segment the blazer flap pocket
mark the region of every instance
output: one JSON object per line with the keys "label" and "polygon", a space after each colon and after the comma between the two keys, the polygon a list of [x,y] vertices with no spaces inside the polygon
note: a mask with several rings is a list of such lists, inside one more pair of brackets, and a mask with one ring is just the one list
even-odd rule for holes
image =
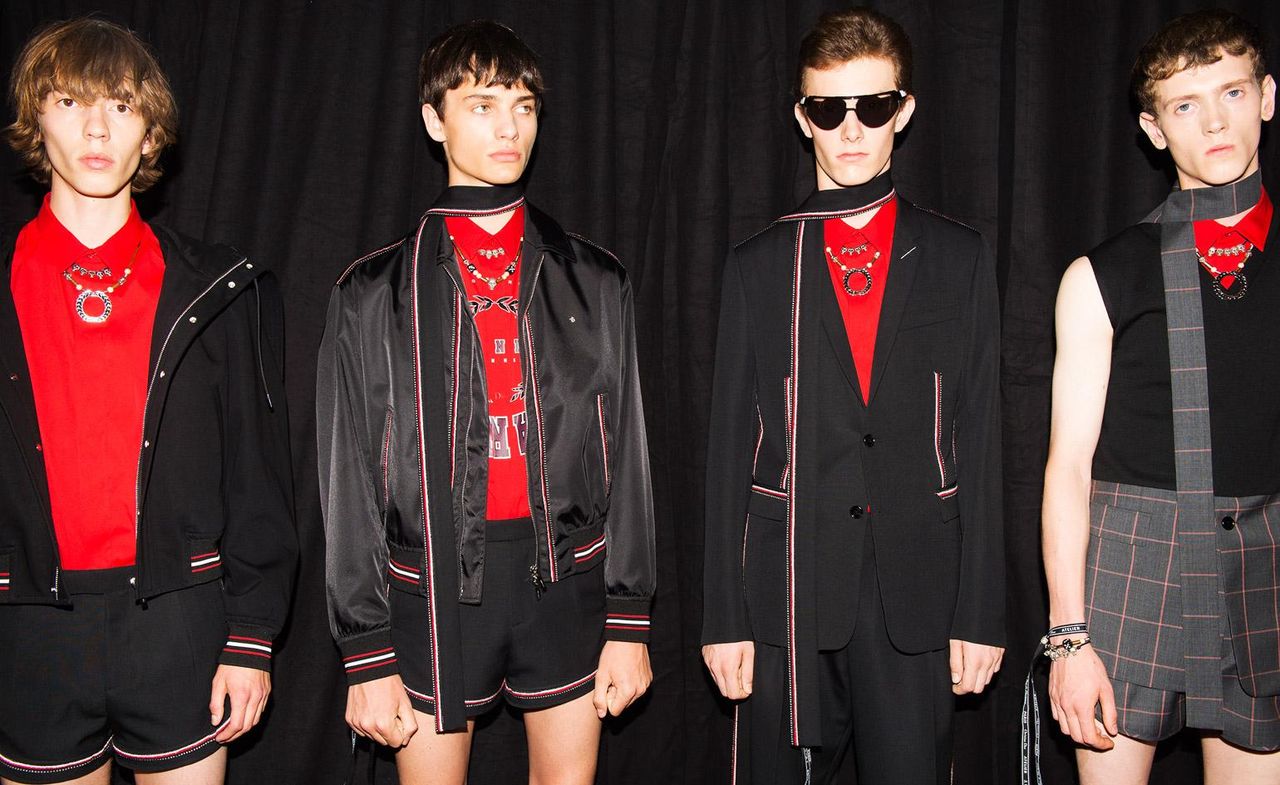
{"label": "blazer flap pocket", "polygon": [[787,510],[787,492],[753,483],[748,503],[748,513],[753,516],[779,521],[785,521]]}
{"label": "blazer flap pocket", "polygon": [[920,308],[907,311],[902,318],[900,329],[906,329],[928,325],[960,318],[960,309],[958,303],[931,303]]}

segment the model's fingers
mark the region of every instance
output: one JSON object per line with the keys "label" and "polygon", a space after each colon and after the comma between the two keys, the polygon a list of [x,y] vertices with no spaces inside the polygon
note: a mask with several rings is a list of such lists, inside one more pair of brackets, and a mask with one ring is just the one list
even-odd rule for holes
{"label": "model's fingers", "polygon": [[1106,732],[1113,736],[1118,735],[1118,719],[1113,686],[1108,682],[1104,689],[1100,690],[1099,701],[1102,712],[1102,723]]}
{"label": "model's fingers", "polygon": [[754,646],[744,649],[739,670],[740,674],[740,681],[744,697],[750,695],[753,689],[754,669]]}
{"label": "model's fingers", "polygon": [[225,699],[227,694],[225,681],[220,677],[214,679],[212,686],[209,708],[210,712],[210,724],[216,726],[222,722]]}
{"label": "model's fingers", "polygon": [[400,702],[398,710],[398,715],[401,721],[403,736],[403,743],[407,744],[419,728],[415,713],[411,703],[406,695]]}
{"label": "model's fingers", "polygon": [[951,640],[949,647],[949,665],[951,681],[953,685],[959,685],[963,676],[964,666],[963,646],[961,642],[957,640]]}
{"label": "model's fingers", "polygon": [[608,712],[608,690],[610,686],[611,679],[609,675],[603,671],[599,671],[595,679],[595,685],[593,690],[592,699],[593,705],[600,720],[604,718]]}

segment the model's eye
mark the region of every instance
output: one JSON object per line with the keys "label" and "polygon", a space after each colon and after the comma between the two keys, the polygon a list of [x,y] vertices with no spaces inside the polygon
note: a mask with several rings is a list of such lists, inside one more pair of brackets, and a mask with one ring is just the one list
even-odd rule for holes
{"label": "model's eye", "polygon": [[516,107],[515,111],[522,114],[529,115],[534,113],[534,106],[527,104],[521,104]]}
{"label": "model's eye", "polygon": [[131,106],[126,103],[117,103],[109,105],[110,110],[122,114],[127,114],[133,111]]}
{"label": "model's eye", "polygon": [[68,108],[74,107],[76,103],[74,99],[69,97],[62,97],[56,100],[56,105]]}
{"label": "model's eye", "polygon": [[1176,105],[1174,108],[1174,114],[1187,114],[1193,107],[1193,103],[1185,102]]}
{"label": "model's eye", "polygon": [[1245,89],[1237,87],[1230,90],[1226,93],[1226,97],[1231,99],[1243,97],[1245,94]]}
{"label": "model's eye", "polygon": [[480,103],[473,105],[471,112],[478,114],[487,114],[491,112],[491,108],[488,104]]}

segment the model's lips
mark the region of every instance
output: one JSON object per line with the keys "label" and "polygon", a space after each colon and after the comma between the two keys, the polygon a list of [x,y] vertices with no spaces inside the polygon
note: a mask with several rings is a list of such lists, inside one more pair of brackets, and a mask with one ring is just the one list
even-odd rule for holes
{"label": "model's lips", "polygon": [[490,154],[491,159],[501,162],[518,162],[522,157],[522,153],[516,150],[501,150]]}
{"label": "model's lips", "polygon": [[79,160],[88,168],[94,170],[105,170],[113,166],[114,160],[109,156],[101,154],[89,154],[81,156]]}
{"label": "model's lips", "polygon": [[1234,145],[1218,145],[1207,150],[1205,155],[1212,156],[1219,155],[1230,152],[1234,149]]}
{"label": "model's lips", "polygon": [[853,163],[861,162],[867,158],[869,154],[858,152],[841,153],[838,157],[842,162]]}

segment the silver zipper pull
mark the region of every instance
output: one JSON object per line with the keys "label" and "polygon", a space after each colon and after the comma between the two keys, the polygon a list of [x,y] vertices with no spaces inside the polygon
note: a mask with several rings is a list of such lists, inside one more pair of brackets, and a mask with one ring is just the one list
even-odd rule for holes
{"label": "silver zipper pull", "polygon": [[529,571],[531,578],[531,582],[535,592],[535,598],[540,600],[543,593],[546,589],[546,585],[538,573],[537,564],[529,566]]}

